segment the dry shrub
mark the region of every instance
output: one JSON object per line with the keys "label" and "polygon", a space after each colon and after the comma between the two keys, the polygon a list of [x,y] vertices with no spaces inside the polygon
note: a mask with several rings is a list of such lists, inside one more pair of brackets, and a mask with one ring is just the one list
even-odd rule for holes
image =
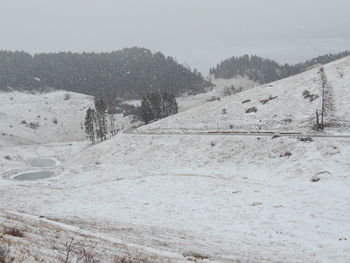
{"label": "dry shrub", "polygon": [[253,107],[246,110],[247,115],[249,113],[256,113],[257,112],[257,108],[255,107]]}
{"label": "dry shrub", "polygon": [[6,229],[5,228],[4,233],[5,235],[9,235],[15,237],[23,238],[24,236],[23,232],[20,230],[14,227]]}
{"label": "dry shrub", "polygon": [[192,252],[187,252],[182,255],[190,261],[197,262],[197,261],[201,261],[209,259],[209,256],[203,255],[198,253]]}
{"label": "dry shrub", "polygon": [[4,245],[0,245],[0,263],[11,263],[15,260],[9,256],[9,250]]}

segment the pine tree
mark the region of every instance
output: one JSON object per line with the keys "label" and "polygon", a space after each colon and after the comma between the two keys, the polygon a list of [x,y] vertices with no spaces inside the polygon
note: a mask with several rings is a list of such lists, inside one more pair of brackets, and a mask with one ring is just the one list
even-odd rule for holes
{"label": "pine tree", "polygon": [[144,97],[143,98],[141,102],[140,111],[140,116],[143,121],[147,124],[151,122],[152,121],[154,117],[152,113],[151,104],[150,100],[149,99],[149,95],[148,95]]}
{"label": "pine tree", "polygon": [[178,112],[178,106],[175,96],[172,94],[170,97],[170,99],[171,111],[169,116],[172,115],[177,114]]}
{"label": "pine tree", "polygon": [[113,137],[116,133],[115,125],[114,112],[115,112],[114,109],[113,101],[110,99],[108,99],[106,103],[108,116],[110,123],[110,132]]}
{"label": "pine tree", "polygon": [[167,93],[163,94],[155,93],[150,93],[145,96],[142,100],[141,105],[139,109],[141,119],[147,124],[152,121],[167,117],[176,114],[178,111],[178,106],[174,95],[167,94]]}
{"label": "pine tree", "polygon": [[96,130],[96,135],[99,140],[100,138],[100,141],[106,140],[107,136],[107,120],[106,122],[107,115],[106,117],[107,113],[106,105],[102,99],[97,99],[96,101],[95,99],[95,104],[96,112],[95,116]]}
{"label": "pine tree", "polygon": [[95,143],[95,131],[94,126],[95,110],[89,107],[86,113],[85,121],[84,125],[85,127],[85,131],[88,137],[91,141],[93,143]]}

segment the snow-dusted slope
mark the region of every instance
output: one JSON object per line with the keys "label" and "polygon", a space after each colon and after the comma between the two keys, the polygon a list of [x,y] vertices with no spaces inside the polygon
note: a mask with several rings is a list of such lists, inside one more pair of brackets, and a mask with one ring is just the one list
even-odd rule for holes
{"label": "snow-dusted slope", "polygon": [[85,135],[81,125],[84,119],[86,110],[93,102],[93,98],[82,94],[61,91],[57,91],[46,93],[33,94],[22,92],[15,91],[11,92],[4,92],[0,93],[1,102],[0,107],[0,144],[18,145],[19,144],[46,143],[51,142],[85,140]]}
{"label": "snow-dusted slope", "polygon": [[[280,137],[276,139],[233,136],[187,136],[119,135],[107,142],[88,148],[78,144],[67,145],[0,149],[0,155],[9,155],[11,160],[2,159],[0,165],[5,173],[0,181],[0,201],[2,209],[19,211],[38,216],[43,216],[89,230],[110,240],[114,238],[120,239],[126,244],[131,243],[149,247],[158,253],[166,255],[173,253],[180,256],[189,252],[195,252],[209,257],[211,262],[282,262],[287,263],[318,262],[325,263],[330,262],[347,263],[350,247],[349,238],[350,226],[348,222],[350,179],[350,140],[317,138],[312,142],[302,142],[295,138]],[[18,182],[8,179],[17,173],[32,169],[25,160],[52,155],[62,163],[57,169],[58,175],[50,179],[33,182]],[[166,262],[187,262],[185,256],[182,261],[176,257]],[[320,182],[311,182],[312,178],[318,174]],[[291,156],[284,156],[289,151]]]}
{"label": "snow-dusted slope", "polygon": [[[259,86],[259,83],[253,81],[245,77],[240,77],[229,79],[216,79],[211,77],[210,80],[214,87],[205,92],[194,95],[190,95],[186,94],[176,98],[179,108],[179,112],[183,112],[188,110],[205,104],[209,101],[219,100],[223,98],[231,95],[235,93],[243,91],[254,87]],[[130,101],[125,101],[124,103],[135,106],[141,106],[141,100],[132,100]]]}
{"label": "snow-dusted slope", "polygon": [[216,79],[214,78],[210,81],[215,85],[210,91],[203,93],[195,95],[189,96],[184,96],[176,98],[178,103],[180,113],[181,112],[186,111],[195,107],[205,104],[209,101],[217,100],[231,95],[237,92],[239,92],[258,86],[259,84],[247,78],[237,77],[238,78],[226,79]]}
{"label": "snow-dusted slope", "polygon": [[[197,255],[196,262],[293,263],[313,262],[326,263],[331,262],[348,263],[350,254],[350,226],[349,221],[350,201],[350,140],[345,138],[316,138],[305,140],[296,136],[279,137],[231,135],[195,134],[175,134],[162,135],[146,134],[120,134],[104,142],[91,146],[84,142],[8,147],[0,147],[0,168],[0,225],[16,225],[15,214],[6,211],[20,212],[26,219],[22,221],[20,215],[17,221],[32,225],[24,230],[26,236],[19,242],[15,242],[17,253],[26,253],[22,246],[36,246],[29,251],[40,251],[44,248],[50,249],[45,239],[37,237],[34,243],[30,241],[40,229],[32,229],[38,225],[38,216],[49,218],[51,222],[63,222],[60,240],[68,240],[73,233],[66,233],[68,229],[77,231],[80,239],[84,235],[89,243],[101,239],[96,245],[96,251],[105,251],[103,258],[112,262],[113,255],[137,248],[141,253],[154,259],[148,262],[194,262],[190,255]],[[310,116],[318,105],[319,101],[309,102],[301,95],[306,89],[313,93],[318,92],[319,76],[316,69],[304,74],[263,87],[252,89],[218,102],[210,103],[144,127],[138,131],[167,131],[174,126],[181,130],[214,129],[233,124],[238,129],[255,129],[258,117],[267,128],[279,131],[296,128],[309,131]],[[337,107],[335,114],[337,122],[346,122],[350,110],[347,86],[349,82],[350,62],[348,57],[325,67],[330,82],[334,85]],[[53,158],[57,160],[55,167],[49,168],[56,174],[52,178],[29,182],[12,180],[19,173],[40,169],[31,166],[32,161],[41,158]],[[247,115],[244,110],[255,105],[258,109],[257,114]],[[279,97],[263,105],[259,102],[270,95]],[[111,249],[116,241],[125,248],[121,251]],[[281,119],[292,118],[291,124],[282,124]],[[240,103],[247,98],[252,100],[249,105]],[[270,121],[274,111],[276,121]],[[10,236],[0,238],[12,241]],[[24,216],[33,214],[36,218]]]}
{"label": "snow-dusted slope", "polygon": [[[227,130],[240,131],[244,130],[255,131],[279,131],[283,130],[288,131],[306,131],[310,132],[312,127],[315,123],[315,111],[321,109],[321,84],[320,67],[307,72],[282,80],[266,85],[247,90],[242,92],[215,102],[208,103],[190,110],[141,128],[140,131],[182,131],[205,130]],[[329,83],[333,88],[336,108],[335,113],[336,122],[333,131],[344,131],[344,129],[349,128],[350,116],[350,56],[343,59],[329,64],[324,67]],[[308,91],[312,95],[317,95],[320,97],[311,102],[310,99],[303,96],[304,91]],[[247,113],[249,109],[254,110],[254,106],[257,112]],[[264,99],[269,101],[264,104]]]}

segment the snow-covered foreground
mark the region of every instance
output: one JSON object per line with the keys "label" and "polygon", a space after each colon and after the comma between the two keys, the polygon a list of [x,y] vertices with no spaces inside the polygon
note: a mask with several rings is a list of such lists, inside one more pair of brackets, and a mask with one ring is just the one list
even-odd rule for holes
{"label": "snow-covered foreground", "polygon": [[[348,263],[350,256],[350,138],[307,138],[292,136],[281,137],[207,134],[178,134],[177,132],[202,130],[206,131],[233,125],[235,129],[256,131],[257,120],[267,130],[279,131],[294,130],[310,134],[312,123],[310,116],[319,105],[319,99],[312,102],[303,98],[302,93],[306,89],[315,94],[319,91],[319,77],[317,69],[279,82],[245,91],[222,100],[204,105],[138,129],[136,134],[120,134],[104,142],[92,146],[86,141],[67,142],[66,138],[43,144],[29,144],[37,140],[37,134],[26,133],[27,145],[20,145],[20,141],[5,141],[10,137],[3,137],[0,152],[0,226],[16,226],[24,232],[24,238],[17,238],[0,233],[0,240],[8,244],[19,261],[36,262],[34,254],[44,262],[54,262],[54,254],[47,239],[62,243],[73,235],[94,247],[96,255],[104,262],[113,262],[113,256],[129,254],[149,258],[151,262],[188,262],[193,259],[199,262],[272,262],[295,263],[299,262]],[[325,67],[328,78],[333,85],[337,107],[333,117],[336,125],[325,130],[329,134],[349,134],[348,122],[350,97],[347,88],[350,81],[350,59],[346,58]],[[54,173],[54,177],[36,181],[18,181],[13,178],[20,174],[37,171],[49,171]],[[251,107],[258,107],[258,113],[248,115],[244,113],[243,99],[250,99]],[[49,167],[37,167],[40,159],[55,160],[54,165]],[[270,95],[278,97],[264,104],[259,102]],[[173,134],[165,134],[171,130],[172,125],[177,128]],[[22,132],[21,128],[16,128],[14,134]],[[164,135],[153,135],[153,131],[157,132]]]}
{"label": "snow-covered foreground", "polygon": [[[32,147],[13,147],[5,149],[11,160],[1,161],[2,171],[6,171],[7,177],[14,171],[29,169],[24,161],[43,156],[56,157],[62,165],[61,174],[53,178],[35,182],[18,182],[7,179],[0,179],[0,196],[1,208],[49,218],[85,229],[103,237],[120,239],[124,242],[149,247],[166,254],[171,252],[180,255],[190,251],[209,256],[214,262],[230,262],[237,259],[246,262],[348,262],[350,246],[349,239],[350,226],[348,222],[350,189],[350,145],[348,140],[322,138],[308,143],[292,138],[262,138],[227,136],[175,136],[120,135],[110,140],[91,148],[81,143]],[[318,182],[310,181],[317,174],[323,171]],[[282,157],[288,150],[293,154],[289,157]],[[179,258],[175,256],[174,261],[180,263]]]}

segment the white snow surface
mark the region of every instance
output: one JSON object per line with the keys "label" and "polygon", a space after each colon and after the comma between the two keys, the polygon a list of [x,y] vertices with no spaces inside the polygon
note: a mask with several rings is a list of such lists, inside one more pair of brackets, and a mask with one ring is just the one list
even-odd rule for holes
{"label": "white snow surface", "polygon": [[[75,231],[97,242],[97,250],[105,251],[105,262],[114,255],[126,251],[112,248],[114,243],[122,244],[134,253],[134,249],[152,258],[152,262],[190,262],[189,253],[197,253],[208,258],[196,262],[275,262],[292,263],[311,262],[326,263],[331,262],[348,263],[350,256],[350,140],[345,138],[315,138],[310,142],[302,142],[295,136],[273,138],[266,136],[177,134],[184,131],[227,129],[227,125],[233,125],[238,130],[257,130],[257,119],[264,129],[277,131],[292,130],[310,132],[311,117],[320,101],[309,102],[303,98],[302,92],[307,89],[313,94],[319,91],[318,68],[300,75],[239,93],[216,102],[209,103],[138,129],[138,134],[120,134],[104,142],[90,146],[87,141],[57,142],[27,145],[0,146],[0,225],[22,225],[26,234],[23,240],[34,238],[32,227],[46,227],[48,233],[60,230],[67,239]],[[328,134],[350,134],[347,124],[349,120],[350,57],[324,66],[336,96],[335,122],[343,125],[327,129]],[[34,169],[31,161],[40,158],[51,158],[57,160],[54,177],[34,182],[18,182],[11,179],[14,175]],[[49,259],[49,246],[37,236],[32,245]],[[256,105],[258,113],[246,115],[244,109]],[[40,225],[35,218],[41,215],[48,219],[45,226]],[[279,97],[263,105],[259,102],[270,95]],[[20,242],[14,242],[18,252],[22,248]],[[285,125],[282,119],[291,118],[292,122]],[[245,99],[252,99],[249,105],[241,104]],[[222,114],[222,108],[227,108],[227,114]],[[26,139],[35,141],[35,135]],[[311,182],[316,175],[319,181]],[[152,134],[153,130],[163,134]]]}
{"label": "white snow surface", "polygon": [[[0,106],[0,145],[5,143],[9,145],[41,143],[57,142],[62,141],[74,141],[85,140],[84,130],[82,126],[87,108],[93,105],[93,97],[81,94],[63,91],[56,91],[45,93],[30,94],[26,92],[14,91],[12,92],[0,92],[1,103]],[[35,128],[29,127],[30,123],[39,126]],[[71,98],[65,99],[66,94]]]}
{"label": "white snow surface", "polygon": [[186,111],[192,108],[207,104],[208,101],[212,100],[219,99],[229,96],[229,94],[234,94],[235,92],[234,90],[237,92],[243,91],[254,87],[259,86],[259,84],[245,77],[237,77],[230,79],[218,79],[212,78],[210,79],[214,86],[212,89],[206,92],[195,95],[187,95],[181,96],[176,98],[178,103],[179,111],[180,112]]}

